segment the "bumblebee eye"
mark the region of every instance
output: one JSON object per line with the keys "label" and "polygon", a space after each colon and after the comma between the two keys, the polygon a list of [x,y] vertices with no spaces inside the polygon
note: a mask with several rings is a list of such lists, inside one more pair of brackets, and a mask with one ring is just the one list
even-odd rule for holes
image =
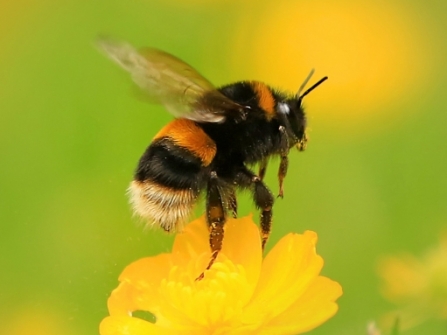
{"label": "bumblebee eye", "polygon": [[283,102],[278,104],[278,111],[281,113],[286,115],[290,113],[290,108],[288,104]]}

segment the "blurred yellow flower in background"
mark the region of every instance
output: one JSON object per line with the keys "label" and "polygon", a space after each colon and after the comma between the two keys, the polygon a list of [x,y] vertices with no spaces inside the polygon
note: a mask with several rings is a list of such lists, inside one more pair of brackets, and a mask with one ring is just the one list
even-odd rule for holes
{"label": "blurred yellow flower in background", "polygon": [[[108,301],[109,316],[104,319],[100,326],[100,335],[192,334],[299,334],[317,327],[335,314],[339,307],[335,302],[342,294],[341,286],[336,282],[319,275],[324,261],[316,252],[317,234],[308,230],[303,234],[289,234],[280,240],[263,260],[259,230],[250,217],[239,219],[229,219],[226,224],[223,248],[212,268],[205,272],[204,280],[196,280],[206,267],[211,255],[208,242],[209,234],[204,218],[193,221],[176,237],[172,252],[141,259],[127,266],[119,278],[120,284],[112,293]],[[137,311],[147,311],[155,317],[153,322],[136,317]]]}
{"label": "blurred yellow flower in background", "polygon": [[400,256],[391,256],[382,260],[379,265],[379,274],[383,280],[383,286],[382,291],[384,296],[392,302],[402,306],[401,319],[402,317],[402,328],[410,328],[420,323],[429,318],[438,318],[447,320],[447,234],[443,234],[439,245],[427,251],[425,255],[420,258],[417,258],[409,254],[404,254]]}
{"label": "blurred yellow flower in background", "polygon": [[[241,66],[238,71],[243,73],[248,66],[258,79],[294,92],[305,78],[310,69],[316,67],[316,78],[327,75],[330,80],[315,93],[306,98],[313,100],[312,116],[324,111],[326,119],[331,118],[330,124],[339,121],[338,128],[360,123],[370,128],[370,119],[379,120],[382,127],[386,126],[397,116],[407,116],[408,109],[394,108],[428,90],[435,71],[433,65],[433,46],[426,42],[431,27],[422,19],[414,9],[406,3],[361,1],[339,1],[317,0],[308,2],[296,1],[266,2],[259,6],[258,14],[252,17],[242,16],[234,38],[235,49],[233,67]],[[382,121],[385,113],[387,122]]]}

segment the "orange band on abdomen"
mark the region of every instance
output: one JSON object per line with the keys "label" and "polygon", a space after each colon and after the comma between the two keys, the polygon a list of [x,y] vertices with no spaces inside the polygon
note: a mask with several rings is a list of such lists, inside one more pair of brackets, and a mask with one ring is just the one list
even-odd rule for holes
{"label": "orange band on abdomen", "polygon": [[195,122],[187,119],[175,119],[160,130],[154,138],[154,140],[164,137],[168,137],[177,145],[188,150],[202,161],[203,166],[208,166],[214,158],[217,149],[214,141],[206,134],[202,128],[198,126]]}

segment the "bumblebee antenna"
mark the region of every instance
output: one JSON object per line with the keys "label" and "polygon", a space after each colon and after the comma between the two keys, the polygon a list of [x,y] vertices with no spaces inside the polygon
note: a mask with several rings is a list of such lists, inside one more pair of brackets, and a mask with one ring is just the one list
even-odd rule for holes
{"label": "bumblebee antenna", "polygon": [[[326,76],[325,76],[316,83],[313,85],[308,89],[301,95],[298,95],[298,100],[301,101],[304,97],[321,84],[329,78]],[[305,82],[306,84],[310,77],[309,75]],[[301,87],[300,88],[301,90]]]}
{"label": "bumblebee antenna", "polygon": [[297,94],[295,95],[299,98],[302,91],[305,87],[313,75],[315,71],[315,69],[311,69],[310,73],[308,75],[299,88]]}

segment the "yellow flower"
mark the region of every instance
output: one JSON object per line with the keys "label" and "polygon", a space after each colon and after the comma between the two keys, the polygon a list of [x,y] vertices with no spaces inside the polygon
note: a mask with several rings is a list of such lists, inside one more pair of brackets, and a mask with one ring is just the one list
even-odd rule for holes
{"label": "yellow flower", "polygon": [[404,324],[402,328],[410,328],[422,322],[426,319],[432,317],[436,317],[442,319],[447,319],[447,234],[441,238],[441,243],[436,247],[427,252],[424,256],[419,259],[409,254],[398,256],[384,258],[379,265],[379,274],[384,281],[382,291],[384,296],[389,300],[395,303],[403,306],[403,311],[400,313]]}
{"label": "yellow flower", "polygon": [[[101,322],[100,335],[198,334],[237,334],[241,335],[256,334],[298,334],[311,330],[326,321],[336,313],[338,307],[335,301],[342,293],[341,285],[319,274],[324,260],[315,251],[317,234],[308,230],[303,234],[290,234],[281,239],[263,261],[259,230],[250,217],[240,219],[229,219],[226,224],[223,248],[210,270],[206,271],[203,280],[196,280],[206,267],[211,256],[208,240],[208,229],[203,218],[192,222],[177,236],[171,253],[141,259],[127,266],[119,278],[120,284],[112,293],[108,301],[109,316]],[[150,312],[155,318],[155,323],[136,317],[136,311]]]}

